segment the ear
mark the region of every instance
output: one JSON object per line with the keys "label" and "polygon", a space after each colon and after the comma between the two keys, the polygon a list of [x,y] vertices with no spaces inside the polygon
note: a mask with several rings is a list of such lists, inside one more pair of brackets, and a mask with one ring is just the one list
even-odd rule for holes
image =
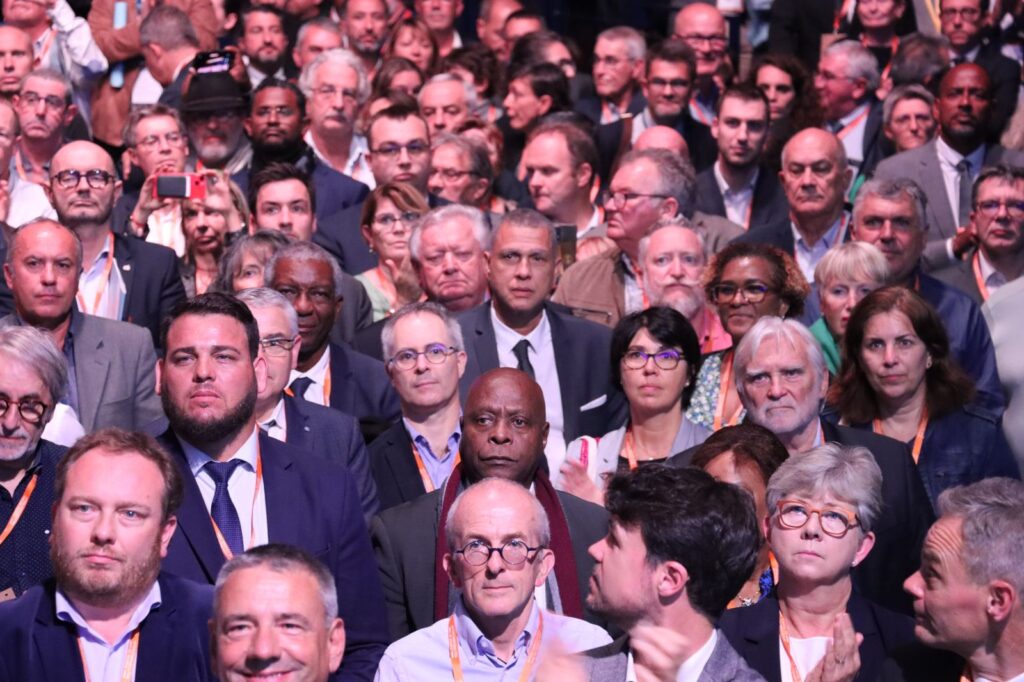
{"label": "ear", "polygon": [[542,437],[541,450],[543,451],[546,447],[550,429],[550,425],[546,421],[542,430]]}
{"label": "ear", "polygon": [[657,581],[656,589],[659,597],[666,598],[672,598],[684,591],[688,583],[689,579],[688,571],[682,563],[675,561],[666,561],[659,566],[657,571],[660,575]]}
{"label": "ear", "polygon": [[52,206],[56,206],[54,195],[50,183],[45,184],[41,185],[49,203]]}
{"label": "ear", "polygon": [[481,200],[486,193],[488,188],[488,183],[485,179],[481,178],[475,181],[469,188],[469,203],[474,205]]}
{"label": "ear", "polygon": [[367,246],[372,246],[372,231],[368,225],[360,225],[360,231],[361,235]]}
{"label": "ear", "polygon": [[875,543],[875,535],[873,532],[869,532],[863,537],[855,555],[852,564],[854,567],[860,564],[866,557],[869,554]]}
{"label": "ear", "polygon": [[164,370],[164,358],[158,358],[155,368],[155,393],[158,395],[162,395],[162,377]]}
{"label": "ear", "polygon": [[491,277],[491,263],[492,253],[490,250],[486,250],[483,252],[483,256],[485,268],[485,275],[489,281]]}
{"label": "ear", "polygon": [[66,127],[70,125],[78,113],[78,107],[74,104],[68,105],[68,107],[64,115],[63,125]]}
{"label": "ear", "polygon": [[463,584],[456,568],[456,562],[454,557],[450,552],[443,555],[442,562],[444,570],[456,588],[461,588]]}
{"label": "ear", "polygon": [[882,130],[884,135],[888,140],[893,141],[894,139],[894,134],[892,130],[890,125],[884,124]]}
{"label": "ear", "polygon": [[8,288],[13,290],[13,276],[12,269],[9,263],[5,262],[3,266],[4,279]]}
{"label": "ear", "polygon": [[543,95],[538,98],[541,110],[541,116],[546,115],[550,111],[553,104],[553,98],[549,95]]}
{"label": "ear", "polygon": [[160,539],[160,554],[161,558],[166,558],[169,544],[177,527],[177,520],[175,516],[170,516],[161,530]]}
{"label": "ear", "polygon": [[267,379],[267,367],[265,358],[261,355],[258,355],[253,363],[255,374],[257,391],[261,392],[265,391]]}
{"label": "ear", "polygon": [[[123,190],[123,182],[120,180],[115,180],[114,184],[113,201],[115,204],[122,194]],[[115,174],[116,176],[116,169]]]}
{"label": "ear", "polygon": [[538,564],[538,571],[535,580],[535,586],[539,587],[545,583],[548,576],[553,569],[555,564],[555,556],[552,550],[546,548],[539,551],[540,556],[535,559]]}
{"label": "ear", "polygon": [[580,163],[574,172],[577,186],[581,188],[597,184],[592,182],[594,175],[594,171],[589,163]]}
{"label": "ear", "polygon": [[717,116],[713,118],[710,129],[712,137],[717,140],[719,133],[719,119]]}
{"label": "ear", "polygon": [[853,171],[847,166],[842,173],[843,184],[842,185],[844,195],[846,192],[846,190],[850,185],[853,179]]}
{"label": "ear", "polygon": [[316,217],[315,212],[314,214],[311,223],[311,233],[316,233],[318,228],[317,218]]}
{"label": "ear", "polygon": [[127,148],[127,154],[128,158],[131,164],[137,167],[140,167],[139,157],[134,148]]}
{"label": "ear", "polygon": [[290,369],[297,367],[299,357],[301,350],[301,335],[297,334],[296,335],[293,340],[294,344],[291,350]]}
{"label": "ear", "polygon": [[1008,621],[1018,603],[1018,593],[1012,584],[1003,580],[993,580],[988,587],[988,598],[986,606],[986,612],[994,621],[1001,622]]}
{"label": "ear", "polygon": [[674,197],[665,198],[661,211],[661,218],[672,218],[679,214],[680,208],[678,200]]}
{"label": "ear", "polygon": [[456,358],[459,378],[462,378],[466,369],[468,356],[465,351],[458,351],[456,354]]}
{"label": "ear", "polygon": [[770,513],[761,519],[761,530],[766,542],[770,541],[771,531],[772,533],[771,517]]}
{"label": "ear", "polygon": [[253,134],[252,120],[251,116],[248,115],[243,118],[243,129],[247,136],[251,138]]}
{"label": "ear", "polygon": [[780,303],[780,312],[779,316],[784,318],[790,307],[788,302],[782,301]]}
{"label": "ear", "polygon": [[345,636],[344,621],[337,617],[331,624],[328,633],[328,655],[329,669],[332,673],[337,671],[343,659],[346,638]]}

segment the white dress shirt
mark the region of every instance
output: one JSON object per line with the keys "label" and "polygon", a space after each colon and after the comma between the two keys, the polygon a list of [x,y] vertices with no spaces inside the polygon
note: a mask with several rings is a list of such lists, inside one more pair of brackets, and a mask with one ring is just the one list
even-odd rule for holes
{"label": "white dress shirt", "polygon": [[315,365],[306,372],[302,372],[293,369],[289,378],[289,386],[297,377],[309,377],[313,383],[308,387],[303,397],[308,401],[320,405],[329,406],[329,395],[326,391],[326,383],[330,370],[330,351],[328,347]]}
{"label": "white dress shirt", "polygon": [[[809,674],[825,655],[828,644],[832,638],[828,637],[812,637],[810,638],[791,638],[789,644],[793,659],[801,678],[805,680]],[[783,646],[780,637],[778,645],[781,677],[781,682],[797,682],[792,676],[790,660]]]}
{"label": "white dress shirt", "polygon": [[284,398],[279,400],[269,418],[257,424],[263,430],[271,437],[282,442],[286,442],[287,425],[286,412],[284,405]]}
{"label": "white dress shirt", "polygon": [[848,159],[848,166],[856,177],[864,158],[864,141],[866,129],[868,104],[864,103],[837,121],[838,125],[837,135],[855,120],[857,124],[851,127],[841,140]]}
{"label": "white dress shirt", "polygon": [[979,267],[982,280],[990,295],[995,293],[998,289],[1008,283],[1007,278],[994,267],[987,259],[984,254],[979,249],[978,254]]}
{"label": "white dress shirt", "polygon": [[[234,471],[228,482],[228,493],[237,513],[242,531],[243,545],[245,549],[269,543],[265,491],[265,485],[261,483],[259,490],[255,492],[257,458],[259,454],[258,435],[259,429],[255,427],[251,435],[231,458],[240,460],[244,463]],[[191,472],[195,479],[207,510],[211,512],[216,486],[215,482],[205,468],[205,464],[213,459],[210,456],[179,437],[179,441],[186,456]]]}
{"label": "white dress shirt", "polygon": [[566,446],[563,432],[564,428],[564,418],[561,399],[561,389],[558,375],[550,326],[546,313],[542,311],[540,322],[528,335],[523,336],[506,325],[499,319],[492,305],[490,312],[491,319],[495,333],[499,366],[517,368],[519,364],[512,349],[521,339],[526,339],[530,345],[528,356],[534,371],[536,381],[539,385],[545,398],[546,414],[550,430],[545,451],[549,462],[559,462],[564,459]]}
{"label": "white dress shirt", "polygon": [[592,214],[587,224],[583,229],[577,231],[577,243],[590,236],[592,236],[593,232],[599,227],[604,220],[605,214],[603,210],[598,206],[594,205],[592,208]]}
{"label": "white dress shirt", "polygon": [[[687,659],[680,668],[676,678],[677,682],[698,682],[704,669],[711,657],[718,640],[719,634],[717,630],[713,630],[706,643]],[[634,659],[631,650],[627,656],[626,682],[637,682],[637,678]]]}
{"label": "white dress shirt", "polygon": [[[376,186],[376,181],[365,157],[369,149],[365,136],[353,134],[350,142],[347,160],[344,168],[335,168],[339,172],[367,185],[372,191]],[[314,152],[320,161],[329,167],[333,167],[316,145],[311,131],[307,131],[303,138],[306,143]]]}
{"label": "white dress shirt", "polygon": [[9,174],[9,190],[10,207],[6,222],[13,228],[17,228],[39,217],[57,220],[57,214],[46,195],[42,185],[22,179],[16,171]]}
{"label": "white dress shirt", "polygon": [[749,223],[755,186],[759,175],[759,168],[755,170],[748,183],[738,190],[733,190],[726,181],[720,170],[720,161],[716,161],[713,167],[713,174],[722,197],[728,220],[747,229],[750,227]]}
{"label": "white dress shirt", "polygon": [[958,219],[959,211],[959,172],[956,167],[961,160],[966,158],[970,165],[969,172],[972,182],[976,179],[984,163],[986,148],[984,143],[965,157],[944,142],[940,135],[936,139],[936,150],[946,192],[946,199],[956,223]]}

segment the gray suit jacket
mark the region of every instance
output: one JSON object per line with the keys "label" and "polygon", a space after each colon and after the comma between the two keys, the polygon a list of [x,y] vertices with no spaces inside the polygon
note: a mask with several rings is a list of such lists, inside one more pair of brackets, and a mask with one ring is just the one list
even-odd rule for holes
{"label": "gray suit jacket", "polygon": [[[764,682],[764,678],[750,668],[731,645],[722,632],[718,632],[718,640],[712,653],[699,678],[699,682]],[[624,636],[607,645],[584,653],[587,678],[590,682],[622,682],[626,680],[628,648],[628,638]]]}
{"label": "gray suit jacket", "polygon": [[[957,233],[957,218],[953,212],[948,198],[936,149],[936,139],[920,147],[898,154],[883,161],[877,167],[875,177],[886,179],[909,178],[917,182],[927,197],[926,217],[928,228],[928,239],[923,258],[926,271],[932,271],[949,264],[945,241]],[[991,145],[987,148],[984,163],[985,167],[1002,162],[1024,167],[1024,153],[1008,150],[996,145]]]}
{"label": "gray suit jacket", "polygon": [[[75,382],[77,389],[78,419],[87,433],[106,427],[116,427],[158,435],[168,428],[159,397],[155,394],[155,373],[156,357],[151,337],[147,329],[133,324],[80,313],[73,309],[70,329],[74,346]],[[22,323],[13,313],[0,321],[0,326]]]}

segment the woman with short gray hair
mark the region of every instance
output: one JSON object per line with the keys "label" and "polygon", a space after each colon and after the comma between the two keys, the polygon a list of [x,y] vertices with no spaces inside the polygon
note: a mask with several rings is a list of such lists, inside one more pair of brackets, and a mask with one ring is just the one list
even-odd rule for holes
{"label": "woman with short gray hair", "polygon": [[771,477],[766,492],[768,515],[763,521],[768,545],[777,562],[777,586],[774,594],[749,608],[728,610],[718,625],[750,666],[767,679],[797,682],[808,679],[879,680],[883,663],[894,651],[914,643],[912,618],[879,607],[854,592],[852,574],[873,548],[875,539],[874,528],[882,516],[882,472],[868,449],[829,443],[786,460]]}

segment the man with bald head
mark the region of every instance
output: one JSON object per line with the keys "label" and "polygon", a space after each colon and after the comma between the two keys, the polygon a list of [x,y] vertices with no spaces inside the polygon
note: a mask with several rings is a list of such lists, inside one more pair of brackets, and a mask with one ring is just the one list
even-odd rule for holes
{"label": "man with bald head", "polygon": [[111,218],[113,207],[122,190],[122,183],[117,177],[112,159],[102,148],[90,142],[76,141],[64,145],[52,159],[50,182],[44,188],[57,213],[59,222],[72,230],[81,242],[83,255],[78,286],[77,307],[80,312],[114,320],[123,320],[147,328],[158,345],[159,322],[177,302],[186,298],[174,250],[113,231]]}
{"label": "man with bald head", "polygon": [[975,64],[968,63],[953,67],[941,80],[934,108],[939,125],[939,134],[935,139],[919,147],[896,155],[880,163],[875,177],[886,179],[913,178],[927,196],[926,218],[927,238],[923,259],[924,270],[934,270],[948,265],[968,256],[975,239],[972,231],[964,230],[970,222],[972,187],[983,167],[1003,163],[1013,166],[1024,166],[1024,154],[985,142],[993,105],[993,88],[986,70]]}
{"label": "man with bald head", "polygon": [[593,619],[583,608],[592,562],[585,550],[607,530],[607,516],[603,508],[554,489],[542,465],[548,432],[544,399],[540,386],[519,369],[500,368],[482,374],[471,387],[465,401],[462,421],[461,462],[441,487],[406,504],[385,511],[372,521],[371,533],[385,591],[392,636],[395,640],[450,615],[458,597],[441,560],[448,549],[447,533],[440,520],[446,519],[457,497],[464,488],[486,478],[502,478],[531,489],[551,522],[551,547],[557,559],[554,570],[538,590],[542,607],[563,615]]}
{"label": "man with bald head", "polygon": [[712,4],[697,2],[688,5],[678,12],[674,21],[672,37],[683,40],[695,52],[697,68],[693,94],[690,103],[690,114],[696,120],[710,126],[715,113],[719,90],[715,82],[715,78],[726,59],[728,40],[725,19],[719,10]]}
{"label": "man with bald head", "polygon": [[14,313],[0,320],[0,325],[27,325],[47,331],[64,356],[68,367],[68,388],[61,400],[76,415],[86,432],[112,426],[157,434],[166,428],[163,411],[155,391],[154,371],[156,359],[152,340],[145,330],[126,323],[83,314],[75,308],[82,254],[82,246],[75,233],[54,221],[44,219],[30,222],[16,231],[11,239],[9,256],[4,266],[4,279],[14,295]]}
{"label": "man with bald head", "polygon": [[632,149],[637,151],[656,148],[665,149],[688,161],[690,158],[688,146],[685,139],[678,131],[670,127],[658,125],[645,129],[639,136],[633,145]]}

